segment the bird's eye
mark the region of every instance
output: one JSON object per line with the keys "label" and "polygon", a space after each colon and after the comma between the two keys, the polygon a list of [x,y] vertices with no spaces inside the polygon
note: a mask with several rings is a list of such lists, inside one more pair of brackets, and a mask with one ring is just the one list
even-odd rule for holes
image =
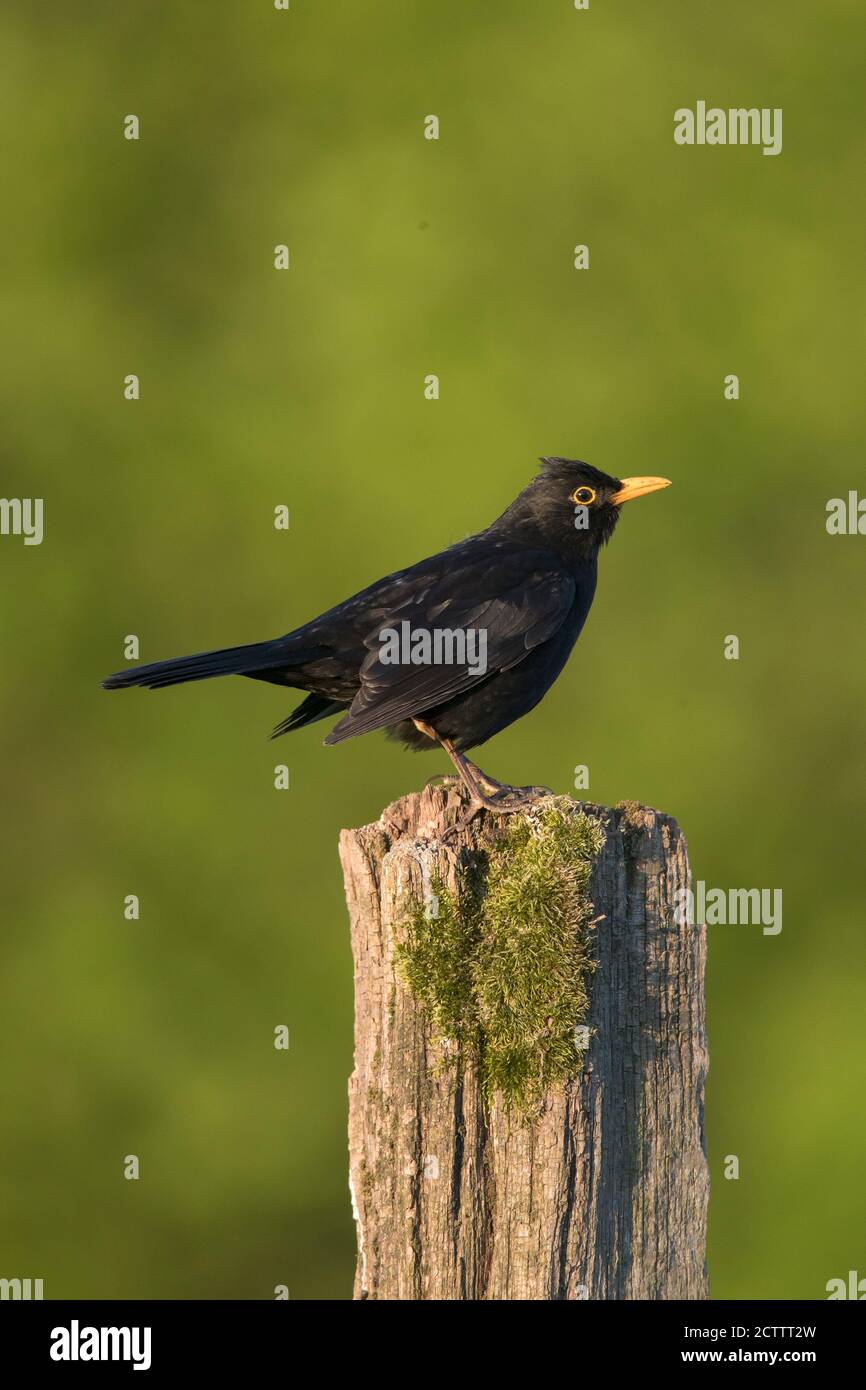
{"label": "bird's eye", "polygon": [[572,496],[571,500],[579,505],[587,506],[594,502],[596,497],[596,491],[592,488],[587,486],[583,486],[576,489]]}

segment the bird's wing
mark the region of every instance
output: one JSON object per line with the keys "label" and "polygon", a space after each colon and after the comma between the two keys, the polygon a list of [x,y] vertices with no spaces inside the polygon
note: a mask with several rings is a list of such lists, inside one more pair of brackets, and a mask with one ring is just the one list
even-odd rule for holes
{"label": "bird's wing", "polygon": [[[558,630],[572,607],[576,587],[573,578],[545,557],[524,553],[520,555],[479,557],[471,564],[438,576],[408,603],[404,596],[365,639],[368,653],[359,670],[360,686],[347,715],[335,726],[324,742],[331,744],[423,714],[495,674],[516,664]],[[486,648],[484,666],[478,659],[481,649],[476,645],[474,659],[452,664],[399,664],[385,660],[382,632],[387,627],[401,634],[404,621],[413,631],[466,633],[467,628],[485,636]]]}

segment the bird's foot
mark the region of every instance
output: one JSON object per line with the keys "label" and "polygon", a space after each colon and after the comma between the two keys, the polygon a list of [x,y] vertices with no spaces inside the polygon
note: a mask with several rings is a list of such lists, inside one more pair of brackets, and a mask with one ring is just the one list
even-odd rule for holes
{"label": "bird's foot", "polygon": [[490,793],[473,792],[473,800],[486,809],[503,814],[516,812],[527,809],[538,800],[556,794],[549,788],[535,785],[519,787],[494,782],[485,776],[484,781],[485,788],[493,785]]}
{"label": "bird's foot", "polygon": [[[514,787],[507,784],[495,783],[496,791],[490,795],[466,788],[468,803],[465,810],[456,823],[441,837],[445,840],[468,829],[475,818],[485,809],[498,814],[511,814],[527,810],[539,800],[555,794],[550,788],[539,786]],[[453,779],[460,785],[462,779]],[[485,784],[491,779],[485,778]]]}
{"label": "bird's foot", "polygon": [[[456,829],[465,829],[482,808],[500,814],[509,814],[524,810],[540,799],[556,794],[550,788],[539,786],[518,787],[501,783],[485,773],[454,747],[451,741],[438,735],[434,729],[416,717],[414,723],[426,735],[439,741],[457,770],[459,778],[469,795],[469,806]],[[437,775],[425,784],[453,785],[456,779]]]}

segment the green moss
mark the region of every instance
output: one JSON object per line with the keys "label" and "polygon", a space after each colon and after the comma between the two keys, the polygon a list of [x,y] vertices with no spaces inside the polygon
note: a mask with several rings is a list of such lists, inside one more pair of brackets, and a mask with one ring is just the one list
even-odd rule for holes
{"label": "green moss", "polygon": [[429,917],[420,903],[406,922],[396,961],[403,981],[429,1012],[436,1034],[460,1046],[444,1050],[444,1058],[470,1058],[477,1067],[486,1101],[498,1092],[505,1104],[525,1111],[537,1104],[546,1088],[578,1075],[583,1054],[575,1030],[585,1022],[588,1009],[588,977],[595,965],[592,944],[592,905],[587,892],[593,862],[605,838],[599,825],[564,799],[545,801],[525,815],[510,817],[500,838],[462,875],[456,895],[439,883],[432,884],[438,903],[438,915]]}

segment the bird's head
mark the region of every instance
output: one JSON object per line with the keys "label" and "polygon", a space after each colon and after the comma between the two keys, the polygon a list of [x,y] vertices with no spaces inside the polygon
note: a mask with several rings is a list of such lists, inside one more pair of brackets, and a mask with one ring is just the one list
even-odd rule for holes
{"label": "bird's head", "polygon": [[516,531],[542,538],[549,544],[568,553],[595,551],[609,540],[616,526],[624,503],[669,485],[669,480],[659,477],[644,476],[621,479],[615,478],[584,462],[557,457],[544,457],[538,474],[494,524],[494,528]]}

